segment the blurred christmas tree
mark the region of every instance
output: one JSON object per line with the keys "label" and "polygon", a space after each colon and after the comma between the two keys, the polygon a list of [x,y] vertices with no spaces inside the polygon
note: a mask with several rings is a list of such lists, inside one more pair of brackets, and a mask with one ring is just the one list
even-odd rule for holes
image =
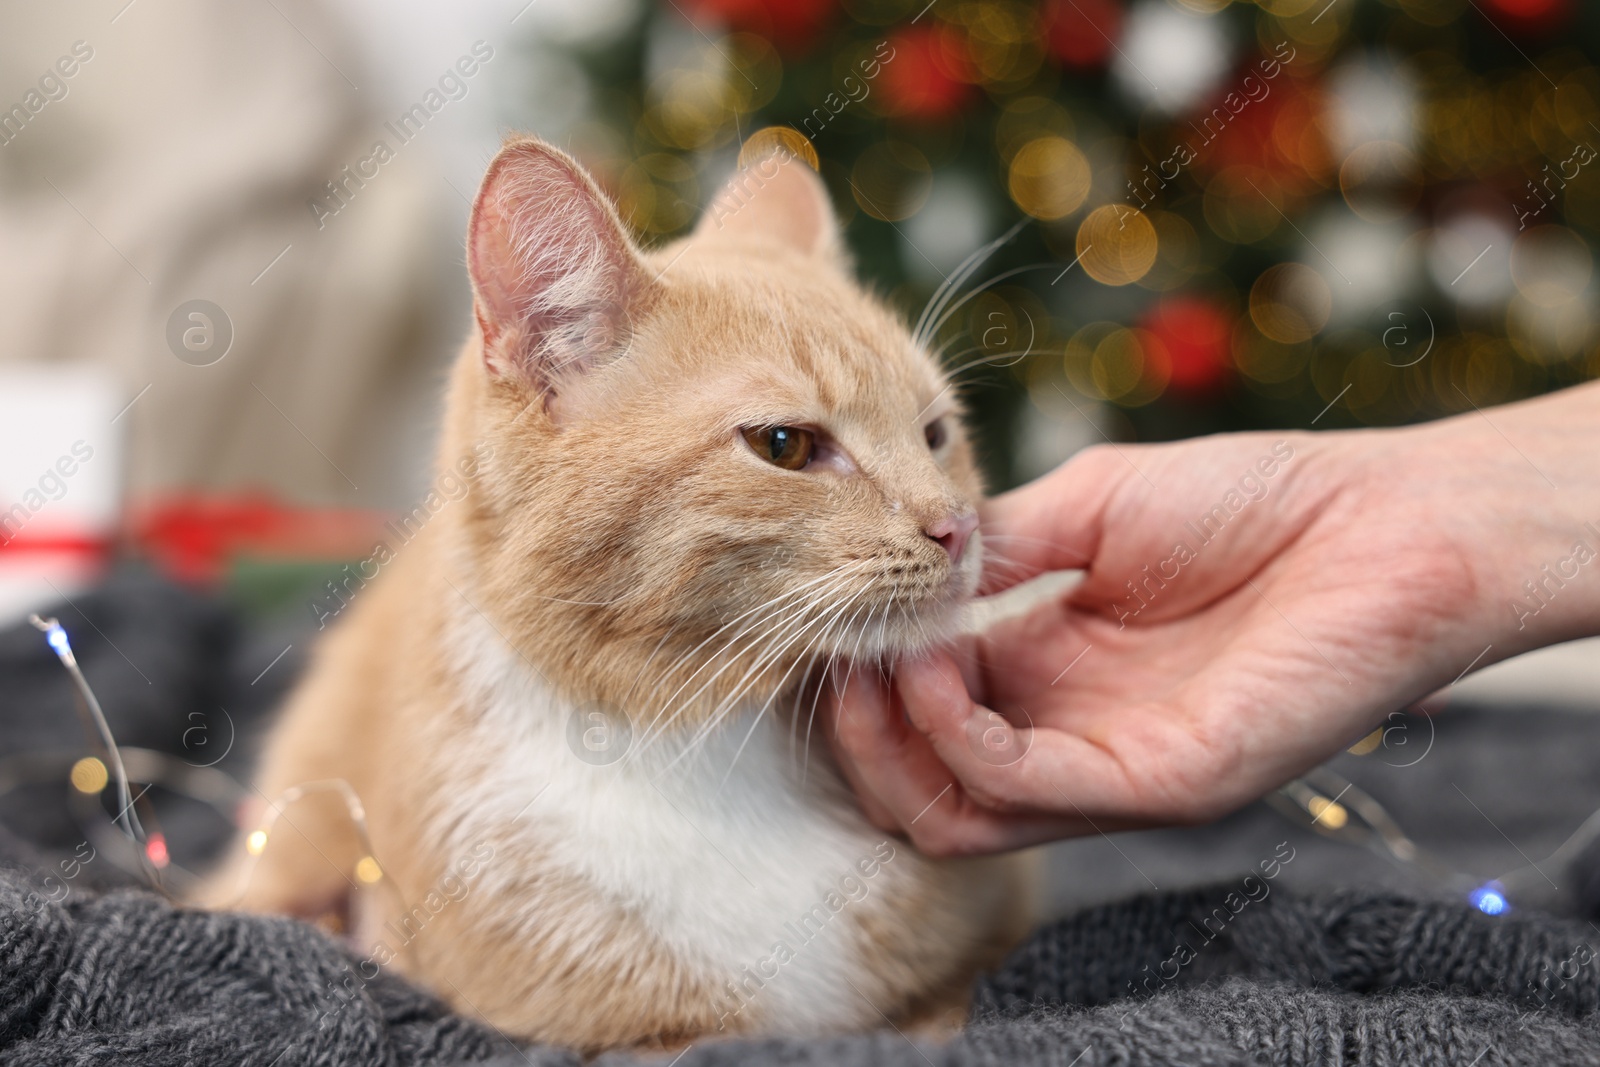
{"label": "blurred christmas tree", "polygon": [[[1591,245],[1600,234],[1600,6],[1567,0],[1043,0],[667,0],[630,9],[603,41],[565,49],[570,75],[587,83],[586,104],[554,130],[605,180],[638,231],[661,240],[684,231],[757,131],[817,160],[844,220],[860,272],[914,318],[942,285],[952,293],[936,338],[966,388],[995,485],[1010,484],[1073,445],[1108,438],[1155,440],[1228,429],[1393,424],[1483,407],[1600,375]],[[969,277],[953,276],[966,257],[1024,221]]]}

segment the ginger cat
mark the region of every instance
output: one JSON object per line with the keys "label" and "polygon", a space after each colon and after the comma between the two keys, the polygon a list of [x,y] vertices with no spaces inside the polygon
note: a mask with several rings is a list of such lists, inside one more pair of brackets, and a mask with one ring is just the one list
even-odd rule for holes
{"label": "ginger cat", "polygon": [[916,1021],[964,1004],[969,981],[1025,930],[1024,874],[1014,858],[934,862],[870,826],[855,805],[810,723],[822,676],[839,656],[870,664],[951,636],[979,578],[978,478],[946,376],[893,315],[852,282],[824,187],[805,163],[780,153],[735,176],[689,239],[651,253],[636,248],[607,198],[574,160],[540,141],[511,139],[490,166],[472,212],[467,246],[477,324],[452,370],[437,485],[399,544],[374,551],[382,575],[351,598],[273,734],[257,782],[263,798],[312,780],[345,779],[363,801],[377,863],[367,858],[336,795],[316,792],[285,808],[253,871],[243,859],[216,875],[205,898],[258,911],[345,916],[364,960],[327,1000],[336,1013],[349,989],[392,965],[511,1035],[588,1050],[682,1042],[706,1034],[822,1034]]}

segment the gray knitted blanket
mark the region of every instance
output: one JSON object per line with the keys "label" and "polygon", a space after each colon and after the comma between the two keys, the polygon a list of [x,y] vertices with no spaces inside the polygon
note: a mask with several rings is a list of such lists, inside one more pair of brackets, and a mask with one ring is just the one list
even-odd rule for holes
{"label": "gray knitted blanket", "polygon": [[[821,1040],[706,1041],[656,1056],[614,1055],[601,1061],[614,1067],[650,1060],[660,1065],[892,1065],[896,1067],[965,1067],[969,1065],[1399,1065],[1600,1064],[1600,980],[1591,925],[1532,914],[1485,915],[1466,906],[1371,893],[1345,893],[1304,900],[1279,891],[1234,913],[1225,906],[1231,885],[1154,895],[1082,912],[1042,929],[978,987],[973,1021],[959,1037],[944,1045],[916,1042],[895,1030]],[[517,1046],[393,976],[350,982],[354,957],[317,929],[295,921],[178,909],[138,889],[60,894],[14,861],[0,876],[0,1063],[184,1067],[494,1063],[495,1067],[577,1065],[581,1059],[569,1051]]]}

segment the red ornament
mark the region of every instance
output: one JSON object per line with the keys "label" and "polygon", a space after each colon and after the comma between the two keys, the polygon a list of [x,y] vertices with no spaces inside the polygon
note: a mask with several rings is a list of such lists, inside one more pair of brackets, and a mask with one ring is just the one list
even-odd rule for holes
{"label": "red ornament", "polygon": [[1526,35],[1542,35],[1557,29],[1569,21],[1573,6],[1570,0],[1488,0],[1489,13],[1494,20],[1513,32],[1520,32]]}
{"label": "red ornament", "polygon": [[1066,66],[1081,69],[1102,68],[1108,60],[1121,29],[1122,12],[1115,0],[1049,0],[1042,13],[1043,30],[1051,53]]}
{"label": "red ornament", "polygon": [[672,4],[697,23],[711,23],[761,35],[781,50],[792,54],[805,51],[815,42],[835,7],[834,0],[677,0]]}
{"label": "red ornament", "polygon": [[951,27],[935,25],[903,29],[889,39],[893,51],[883,63],[879,79],[885,110],[894,115],[927,120],[942,118],[956,112],[971,95],[972,74],[965,39]]}
{"label": "red ornament", "polygon": [[1210,301],[1196,297],[1179,296],[1164,299],[1149,311],[1141,324],[1166,350],[1170,366],[1169,388],[1179,393],[1193,396],[1214,392],[1230,379],[1231,316]]}
{"label": "red ornament", "polygon": [[1192,167],[1198,174],[1214,174],[1230,167],[1245,167],[1264,175],[1281,190],[1297,191],[1325,180],[1334,163],[1323,131],[1327,102],[1319,89],[1281,74],[1274,80],[1264,80],[1253,63],[1237,84],[1254,92],[1257,98],[1248,97],[1242,89],[1231,89],[1201,104],[1171,130],[1172,151],[1151,170],[1169,177],[1184,167],[1182,160],[1192,154]]}

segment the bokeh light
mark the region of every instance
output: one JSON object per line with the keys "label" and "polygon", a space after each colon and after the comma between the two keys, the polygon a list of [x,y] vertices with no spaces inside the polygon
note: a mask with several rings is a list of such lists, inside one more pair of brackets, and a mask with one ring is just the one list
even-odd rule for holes
{"label": "bokeh light", "polygon": [[1187,395],[1196,395],[1214,392],[1226,383],[1231,374],[1229,350],[1233,325],[1231,316],[1215,303],[1199,297],[1178,297],[1161,300],[1141,322],[1145,332],[1159,344],[1166,356],[1169,384],[1172,389]]}
{"label": "bokeh light", "polygon": [[1111,55],[1122,26],[1122,10],[1114,0],[1047,0],[1043,8],[1042,20],[1044,33],[1052,54],[1069,67],[1090,68],[1104,65]]}
{"label": "bokeh light", "polygon": [[1232,63],[1231,46],[1219,21],[1157,0],[1140,0],[1132,6],[1126,18],[1125,33],[1112,61],[1112,75],[1117,85],[1132,98],[1166,112],[1177,112],[1194,104],[1218,84]]}
{"label": "bokeh light", "polygon": [[100,793],[109,782],[109,774],[103,762],[96,757],[84,757],[74,763],[69,774],[71,783],[79,792],[92,795]]}
{"label": "bokeh light", "polygon": [[1433,231],[1426,258],[1428,270],[1436,287],[1454,302],[1482,308],[1501,302],[1510,295],[1512,284],[1509,268],[1510,250],[1514,237],[1510,210],[1503,214],[1480,210],[1465,212],[1443,220]]}
{"label": "bokeh light", "polygon": [[1499,882],[1490,882],[1473,890],[1469,895],[1470,902],[1480,911],[1487,915],[1496,916],[1506,913],[1510,908],[1502,887]]}
{"label": "bokeh light", "polygon": [[1033,217],[1045,220],[1059,219],[1075,211],[1088,196],[1091,182],[1090,166],[1080,150],[1070,141],[1058,136],[1046,135],[1027,142],[1011,161],[1008,186],[1012,198],[1022,210]]}
{"label": "bokeh light", "polygon": [[1250,292],[1249,304],[1251,320],[1265,337],[1283,344],[1292,344],[1309,340],[1326,326],[1332,310],[1333,299],[1329,284],[1319,272],[1299,263],[1283,263],[1270,268],[1258,277]]}
{"label": "bokeh light", "polygon": [[962,107],[971,96],[974,77],[964,37],[942,23],[909,27],[891,37],[894,60],[883,65],[879,80],[881,86],[880,105],[887,114],[921,120],[933,120],[945,117]]}
{"label": "bokeh light", "polygon": [[1169,360],[1159,341],[1146,332],[1107,322],[1096,322],[1083,327],[1068,342],[1063,351],[1063,363],[1068,379],[1077,391],[1088,397],[1115,402],[1124,407],[1137,407],[1151,402],[1161,395],[1168,383],[1170,371]]}
{"label": "bokeh light", "polygon": [[814,145],[795,128],[787,126],[769,126],[756,131],[745,142],[739,153],[737,166],[741,168],[751,167],[777,152],[803,161],[814,170],[820,169],[820,161]]}
{"label": "bokeh light", "polygon": [[1159,245],[1156,229],[1139,209],[1120,205],[1103,205],[1089,214],[1078,229],[1076,239],[1077,254],[1083,270],[1096,281],[1112,286],[1126,285],[1141,279],[1154,263]]}

